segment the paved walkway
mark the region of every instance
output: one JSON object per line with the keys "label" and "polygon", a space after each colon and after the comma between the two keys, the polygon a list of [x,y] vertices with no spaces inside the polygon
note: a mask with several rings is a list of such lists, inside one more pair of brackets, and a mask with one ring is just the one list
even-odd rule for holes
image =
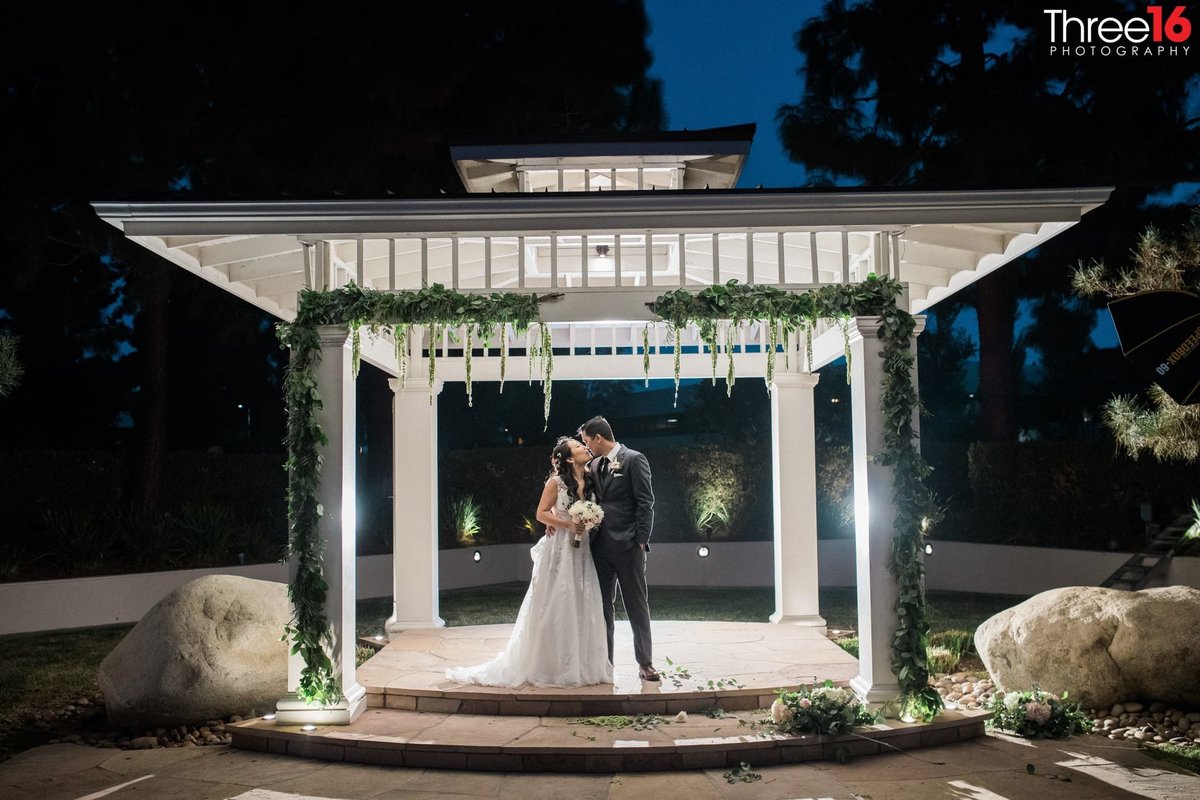
{"label": "paved walkway", "polygon": [[543,775],[463,772],[379,767],[310,761],[220,747],[120,752],[74,745],[47,745],[23,753],[0,765],[0,796],[8,800],[144,800],[162,798],[192,798],[196,800],[299,800],[309,798],[404,800],[412,798],[520,798],[526,800],[684,799],[689,800],[780,800],[800,798],[846,800],[922,800],[954,797],[960,800],[1057,800],[1061,798],[1153,798],[1157,800],[1194,800],[1200,796],[1200,779],[1140,753],[1132,744],[1093,737],[1037,742],[990,735],[972,742],[857,760],[844,765],[828,762],[761,768],[759,782],[729,784],[720,771],[602,775]]}

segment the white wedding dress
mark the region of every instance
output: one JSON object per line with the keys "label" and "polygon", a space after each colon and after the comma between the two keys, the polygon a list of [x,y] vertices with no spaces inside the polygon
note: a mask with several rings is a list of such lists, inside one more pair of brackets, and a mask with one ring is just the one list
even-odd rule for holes
{"label": "white wedding dress", "polygon": [[[459,683],[514,688],[526,685],[541,687],[571,687],[613,683],[613,669],[608,659],[606,631],[599,584],[587,536],[578,548],[572,547],[573,531],[559,528],[553,536],[546,535],[530,550],[534,565],[531,580],[507,646],[490,661],[476,666],[452,668],[446,671],[447,678]],[[569,503],[566,485],[557,477],[559,486],[555,514],[565,519]]]}

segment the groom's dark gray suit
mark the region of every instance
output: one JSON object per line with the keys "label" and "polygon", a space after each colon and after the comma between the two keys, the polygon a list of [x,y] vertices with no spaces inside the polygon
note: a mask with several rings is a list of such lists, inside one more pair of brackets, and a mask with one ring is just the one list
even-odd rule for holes
{"label": "groom's dark gray suit", "polygon": [[593,557],[600,583],[607,631],[609,661],[613,661],[614,604],[616,584],[620,584],[623,601],[633,632],[635,656],[639,665],[652,663],[652,645],[645,573],[645,562],[652,530],[654,500],[649,463],[643,454],[619,444],[615,452],[616,468],[611,467],[609,456],[598,457],[589,462],[599,502],[605,512],[599,534],[591,537]]}

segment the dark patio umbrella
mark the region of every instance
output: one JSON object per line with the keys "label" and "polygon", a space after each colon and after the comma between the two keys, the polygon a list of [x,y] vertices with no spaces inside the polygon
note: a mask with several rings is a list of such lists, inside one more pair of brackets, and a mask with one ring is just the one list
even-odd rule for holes
{"label": "dark patio umbrella", "polygon": [[1190,292],[1175,290],[1145,292],[1115,300],[1108,305],[1123,353],[1148,377],[1157,383],[1172,399],[1183,405],[1200,402],[1200,296]]}

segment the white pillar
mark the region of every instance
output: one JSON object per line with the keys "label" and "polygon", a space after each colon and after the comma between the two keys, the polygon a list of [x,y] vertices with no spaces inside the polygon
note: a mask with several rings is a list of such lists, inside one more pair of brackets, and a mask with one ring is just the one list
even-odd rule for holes
{"label": "white pillar", "polygon": [[394,392],[394,479],[393,491],[394,547],[393,551],[394,599],[393,613],[385,624],[388,632],[445,626],[439,615],[438,543],[437,420],[437,395],[442,389],[442,380],[435,381],[432,393],[427,381],[410,380],[402,389],[400,380],[392,379],[389,384]]}
{"label": "white pillar", "polygon": [[771,622],[824,627],[827,623],[819,614],[814,391],[820,375],[813,373],[776,373],[771,389],[773,500],[774,504],[774,561],[775,611],[770,617]]}
{"label": "white pillar", "polygon": [[320,451],[323,460],[317,492],[317,500],[324,510],[319,522],[320,533],[324,542],[323,571],[328,587],[325,611],[332,633],[331,656],[334,672],[341,677],[342,696],[340,701],[326,706],[310,706],[295,695],[303,663],[299,656],[289,657],[288,695],[277,703],[277,724],[349,724],[365,709],[365,690],[356,681],[356,601],[355,390],[351,367],[351,349],[347,326],[318,326],[321,348],[314,378],[323,405],[317,412],[317,421],[329,442]]}
{"label": "white pillar", "polygon": [[[881,357],[882,343],[878,335],[883,321],[878,317],[857,317],[851,322],[849,335],[853,432],[853,450],[859,661],[859,674],[851,682],[852,688],[868,703],[880,703],[895,699],[900,695],[898,679],[891,667],[892,641],[899,624],[896,609],[899,587],[889,568],[894,530],[895,507],[892,500],[893,470],[875,463],[874,457],[884,446],[884,420],[881,405],[885,363]],[[915,355],[916,339],[915,333],[911,345]],[[916,381],[915,362],[912,379]]]}

